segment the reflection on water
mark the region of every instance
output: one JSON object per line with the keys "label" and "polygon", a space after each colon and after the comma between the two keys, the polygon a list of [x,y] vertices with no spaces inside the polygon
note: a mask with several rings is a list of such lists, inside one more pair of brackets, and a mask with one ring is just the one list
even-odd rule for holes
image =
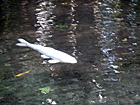
{"label": "reflection on water", "polygon": [[51,3],[53,2],[48,1],[43,1],[42,3],[41,1],[36,9],[36,15],[37,23],[35,25],[37,28],[36,34],[37,38],[37,42],[38,40],[42,46],[43,45],[46,46],[45,42],[49,40],[48,38],[52,37],[51,30],[52,27],[54,23],[53,20],[55,17],[52,13],[54,8],[55,8],[55,5]]}
{"label": "reflection on water", "polygon": [[[116,56],[118,55],[116,51],[116,48],[119,46],[116,44],[117,32],[120,30],[117,30],[119,25],[121,24],[119,20],[122,20],[116,16],[120,15],[120,11],[118,11],[118,8],[115,8],[110,5],[108,4],[110,3],[101,3],[103,4],[97,3],[99,4],[98,7],[95,8],[95,15],[97,26],[96,26],[97,28],[97,32],[100,33],[99,40],[99,46],[101,46],[101,49],[103,53],[103,57],[101,58],[100,69],[103,69],[105,73],[114,73],[112,72],[119,68],[118,67],[116,60],[117,59]],[[115,79],[111,79],[112,77],[111,78],[110,76],[110,81],[113,80],[117,80]],[[109,79],[105,79],[105,80],[109,80]]]}
{"label": "reflection on water", "polygon": [[[74,13],[72,12],[76,11],[74,9],[75,6],[71,5],[73,2],[72,0],[69,4],[69,5],[67,4],[68,7],[70,7],[69,10],[68,9],[66,13],[63,13],[61,18],[57,15],[62,15],[59,12],[59,10],[56,11],[56,13],[52,13],[55,11],[55,8],[59,8],[63,10],[64,7],[61,8],[56,6],[53,2],[49,1],[44,1],[40,2],[36,9],[36,15],[37,23],[35,25],[37,28],[36,35],[38,43],[44,46],[51,46],[54,47],[58,45],[56,44],[60,45],[60,43],[63,44],[62,47],[65,47],[64,45],[67,43],[66,47],[70,47],[70,48],[74,51],[70,53],[74,56],[76,56],[76,51],[77,53],[76,46],[76,38],[74,32],[74,31],[76,28],[77,24],[73,24],[75,23],[74,17]],[[62,20],[64,18],[68,19],[63,22],[56,22]],[[44,64],[48,63],[44,61],[43,64]],[[54,27],[56,29],[53,31]],[[63,49],[65,48],[61,48]],[[70,23],[67,23],[68,22]],[[47,45],[46,44],[47,42]]]}
{"label": "reflection on water", "polygon": [[[136,36],[137,34],[135,33],[137,29],[136,28],[137,26],[133,20],[135,16],[136,15],[133,15],[135,13],[134,8],[132,10],[132,6],[129,15],[127,15],[127,18],[124,18],[121,16],[124,11],[120,8],[120,5],[115,6],[115,8],[110,5],[110,3],[114,2],[115,4],[113,5],[119,4],[119,2],[112,1],[108,1],[103,3],[99,2],[97,7],[95,9],[95,16],[97,23],[97,32],[100,34],[99,39],[99,46],[101,46],[101,49],[103,53],[103,55],[100,59],[101,63],[100,61],[99,69],[102,69],[104,73],[103,76],[103,80],[109,82],[118,82],[120,83],[117,85],[121,92],[119,93],[117,89],[118,88],[113,87],[116,85],[112,85],[111,87],[113,88],[112,93],[112,96],[110,97],[108,96],[106,100],[109,100],[108,103],[111,102],[114,104],[117,104],[117,100],[116,102],[112,100],[111,99],[111,98],[113,95],[114,94],[118,94],[119,104],[134,104],[134,101],[126,99],[130,96],[124,96],[126,98],[122,98],[123,96],[120,96],[123,94],[124,90],[129,92],[133,90],[134,89],[128,89],[130,85],[130,83],[134,83],[132,81],[127,83],[121,81],[127,81],[127,78],[122,76],[117,75],[126,72],[122,66],[127,65],[128,69],[131,71],[129,67],[128,68],[128,63],[131,58],[132,61],[133,57],[132,59],[130,56],[134,56],[134,53],[136,49],[136,47],[134,47],[134,44],[137,45],[136,38],[137,40]],[[132,24],[128,27],[127,25],[128,24],[123,22],[128,20],[126,19],[130,20],[128,21]],[[138,92],[133,93],[134,97],[135,97]],[[126,84],[125,85],[124,87],[119,84]],[[124,75],[129,77],[127,73]],[[104,94],[108,94],[107,90]],[[128,94],[126,95],[130,94],[126,92],[125,95]],[[130,81],[131,77],[131,75],[129,79]],[[113,91],[115,88],[117,90]],[[133,64],[136,61],[134,60]],[[124,70],[125,71],[120,71],[120,70]],[[123,62],[127,62],[126,64]],[[134,23],[131,23],[133,21]],[[135,42],[133,43],[132,45],[132,42]],[[137,85],[136,88],[138,88]],[[130,4],[131,5],[134,3]]]}
{"label": "reflection on water", "polygon": [[[0,38],[0,67],[0,104],[5,105],[56,105],[95,105],[99,104],[112,105],[132,105],[140,103],[139,80],[140,76],[139,73],[140,60],[139,53],[139,43],[140,45],[139,36],[140,32],[139,25],[139,0],[133,0],[126,1],[116,0],[108,0],[104,1],[92,0],[73,0],[63,1],[53,0],[43,1],[45,0],[29,1],[24,0],[15,4],[8,4],[14,6],[10,7],[7,14],[15,13],[15,14],[20,12],[23,14],[20,19],[16,22],[19,27],[14,26],[16,19],[6,17],[10,15],[3,16],[8,20],[4,22],[4,34],[2,31]],[[34,42],[41,45],[51,47],[65,52],[77,58],[79,62],[76,64],[48,64],[47,60],[42,60],[39,53],[27,48],[20,48],[15,46],[18,37],[23,38],[30,42]],[[10,11],[15,5],[22,5],[20,10]],[[13,26],[9,26],[10,21]],[[18,78],[14,77],[18,74]],[[16,30],[9,30],[13,28]]]}

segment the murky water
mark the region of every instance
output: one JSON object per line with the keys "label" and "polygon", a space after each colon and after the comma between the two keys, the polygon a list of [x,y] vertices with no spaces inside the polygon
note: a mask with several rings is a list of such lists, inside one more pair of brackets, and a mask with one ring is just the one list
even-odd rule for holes
{"label": "murky water", "polygon": [[[0,19],[1,23],[0,29],[0,104],[4,105],[78,105],[139,105],[140,103],[140,53],[139,49],[140,39],[140,18],[139,20],[140,13],[139,0],[131,0],[127,1],[117,0],[94,0],[70,0],[66,1],[50,0],[43,0],[27,1],[25,0],[11,1],[5,0],[0,7],[2,15]],[[52,47],[65,52],[73,56],[78,60],[78,64],[49,64],[46,60],[41,58],[39,53],[31,49],[24,47],[19,47],[15,45],[18,38],[24,38],[30,42],[46,46]]]}

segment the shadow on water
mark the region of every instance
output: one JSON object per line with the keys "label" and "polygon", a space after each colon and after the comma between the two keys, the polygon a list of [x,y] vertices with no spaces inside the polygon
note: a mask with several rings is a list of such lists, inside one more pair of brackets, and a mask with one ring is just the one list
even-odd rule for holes
{"label": "shadow on water", "polygon": [[[108,0],[104,1],[100,0],[91,1],[93,0],[75,0],[61,1],[53,0],[43,1],[45,0],[28,1],[24,0],[20,1],[13,0],[9,1],[3,1],[0,7],[2,11],[3,17],[0,18],[1,23],[0,48],[0,104],[5,105],[82,105],[96,105],[100,104],[109,105],[136,105],[140,104],[140,85],[139,81],[140,77],[139,72],[140,65],[139,48],[139,36],[140,32],[139,25],[140,21],[139,20],[139,1],[135,0],[124,1]],[[52,47],[65,52],[73,56],[78,60],[78,64],[49,64],[46,60],[41,58],[39,53],[28,48],[24,48],[15,46],[18,37],[24,38],[29,41],[29,42]]]}

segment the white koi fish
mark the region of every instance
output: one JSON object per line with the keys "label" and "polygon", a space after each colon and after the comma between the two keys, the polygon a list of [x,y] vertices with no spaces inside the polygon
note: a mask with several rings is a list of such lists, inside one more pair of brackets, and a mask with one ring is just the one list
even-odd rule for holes
{"label": "white koi fish", "polygon": [[52,59],[47,62],[51,63],[60,63],[58,62],[67,63],[77,63],[77,60],[73,57],[63,52],[50,47],[45,47],[40,45],[32,44],[28,42],[23,39],[19,38],[18,40],[20,43],[15,44],[18,46],[24,46],[29,47],[41,53],[42,54],[44,55],[41,55],[41,57],[46,58],[50,58]]}

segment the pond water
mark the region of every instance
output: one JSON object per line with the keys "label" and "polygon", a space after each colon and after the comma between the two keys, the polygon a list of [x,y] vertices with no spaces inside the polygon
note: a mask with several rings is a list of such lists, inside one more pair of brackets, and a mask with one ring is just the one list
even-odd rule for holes
{"label": "pond water", "polygon": [[[0,104],[3,105],[140,105],[140,52],[139,48],[140,42],[140,1],[138,0],[85,0],[35,0],[31,1],[25,0],[6,0],[1,3],[0,7],[2,16],[0,18],[1,24],[0,29]],[[52,47],[61,51],[63,51],[75,57],[79,63],[76,64],[66,64],[62,63],[54,64],[49,64],[46,60],[41,58],[38,52],[26,47],[19,47],[15,45],[18,38],[22,38],[32,43],[40,44],[40,45]]]}

